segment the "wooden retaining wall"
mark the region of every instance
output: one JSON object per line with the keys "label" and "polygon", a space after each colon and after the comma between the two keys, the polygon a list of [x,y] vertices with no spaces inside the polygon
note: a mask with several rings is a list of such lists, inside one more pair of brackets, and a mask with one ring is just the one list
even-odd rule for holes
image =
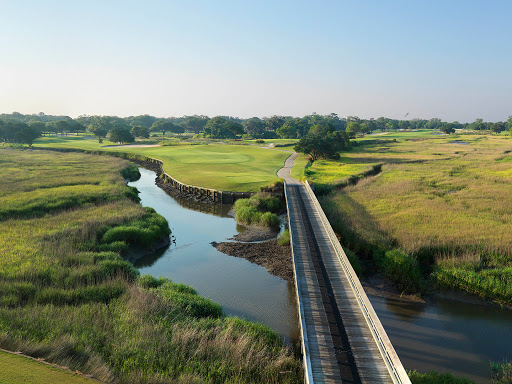
{"label": "wooden retaining wall", "polygon": [[36,148],[35,149],[56,151],[63,152],[78,152],[99,155],[106,155],[123,158],[129,160],[152,163],[160,168],[159,176],[165,184],[169,184],[183,195],[191,197],[195,200],[221,204],[233,204],[237,199],[250,197],[254,194],[250,192],[237,192],[223,191],[202,187],[190,185],[181,182],[171,176],[164,171],[163,164],[161,160],[142,155],[124,152],[115,152],[96,150],[90,150],[75,148]]}

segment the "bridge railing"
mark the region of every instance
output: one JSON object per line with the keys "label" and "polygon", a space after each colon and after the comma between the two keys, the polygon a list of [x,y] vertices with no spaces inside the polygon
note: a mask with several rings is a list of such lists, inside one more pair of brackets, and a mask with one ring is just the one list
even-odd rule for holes
{"label": "bridge railing", "polygon": [[401,384],[412,384],[386,333],[361,284],[335,234],[326,216],[308,182],[306,180],[305,187],[313,202],[336,253],[355,295],[358,303],[365,318],[394,383]]}
{"label": "bridge railing", "polygon": [[304,312],[304,308],[302,296],[302,293],[298,284],[298,280],[296,274],[296,259],[293,250],[293,246],[294,238],[291,224],[290,215],[289,198],[287,193],[286,182],[285,183],[285,198],[288,214],[288,225],[290,236],[290,241],[292,254],[295,288],[296,295],[298,306],[298,312],[301,336],[301,342],[304,370],[305,384],[313,384],[313,379],[312,372],[310,355],[309,351],[307,331]]}

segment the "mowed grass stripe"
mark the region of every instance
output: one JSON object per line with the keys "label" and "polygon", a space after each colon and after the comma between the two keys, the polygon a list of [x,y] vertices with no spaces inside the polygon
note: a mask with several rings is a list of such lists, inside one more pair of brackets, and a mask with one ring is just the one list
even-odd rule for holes
{"label": "mowed grass stripe", "polygon": [[84,139],[70,138],[51,138],[40,138],[36,143],[37,147],[75,148],[119,152],[134,153],[158,159],[163,161],[165,171],[174,178],[186,184],[226,191],[247,192],[254,192],[259,191],[260,187],[267,186],[278,180],[276,173],[283,165],[290,153],[277,150],[272,150],[246,145],[226,145],[220,144],[169,146],[142,148],[138,147],[106,148],[101,147],[96,141]]}
{"label": "mowed grass stripe", "polygon": [[15,383],[34,384],[90,384],[98,382],[55,367],[35,361],[26,357],[16,355],[0,351],[0,384],[11,384]]}

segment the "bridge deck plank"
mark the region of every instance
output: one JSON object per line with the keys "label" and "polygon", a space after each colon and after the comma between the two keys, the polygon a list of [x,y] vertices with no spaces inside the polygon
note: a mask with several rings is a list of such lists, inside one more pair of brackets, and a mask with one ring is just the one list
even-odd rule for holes
{"label": "bridge deck plank", "polygon": [[[298,289],[302,300],[312,372],[312,378],[315,383],[341,383],[340,371],[335,356],[331,334],[316,273],[313,264],[310,248],[306,234],[305,219],[310,221],[325,268],[331,285],[335,300],[341,315],[360,378],[362,383],[392,383],[391,378],[380,352],[345,274],[341,267],[329,236],[322,223],[320,214],[316,210],[304,187],[305,186],[287,186],[287,193],[290,227],[293,243],[294,266]],[[302,196],[306,210],[302,212],[299,202],[298,193]]]}

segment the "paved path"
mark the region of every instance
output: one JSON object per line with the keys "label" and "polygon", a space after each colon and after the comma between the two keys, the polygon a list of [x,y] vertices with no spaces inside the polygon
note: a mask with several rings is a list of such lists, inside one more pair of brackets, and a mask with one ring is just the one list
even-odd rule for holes
{"label": "paved path", "polygon": [[292,177],[291,176],[291,170],[295,162],[295,160],[299,155],[298,153],[294,152],[293,152],[291,156],[285,161],[285,163],[284,167],[280,169],[277,173],[277,176],[285,180],[285,182],[289,185],[303,185],[299,181]]}
{"label": "paved path", "polygon": [[294,270],[306,381],[308,383],[411,383],[366,295],[314,194],[308,184],[303,184],[290,176],[291,169],[298,154],[294,153],[286,162],[284,167],[277,174],[284,179],[294,266]]}

